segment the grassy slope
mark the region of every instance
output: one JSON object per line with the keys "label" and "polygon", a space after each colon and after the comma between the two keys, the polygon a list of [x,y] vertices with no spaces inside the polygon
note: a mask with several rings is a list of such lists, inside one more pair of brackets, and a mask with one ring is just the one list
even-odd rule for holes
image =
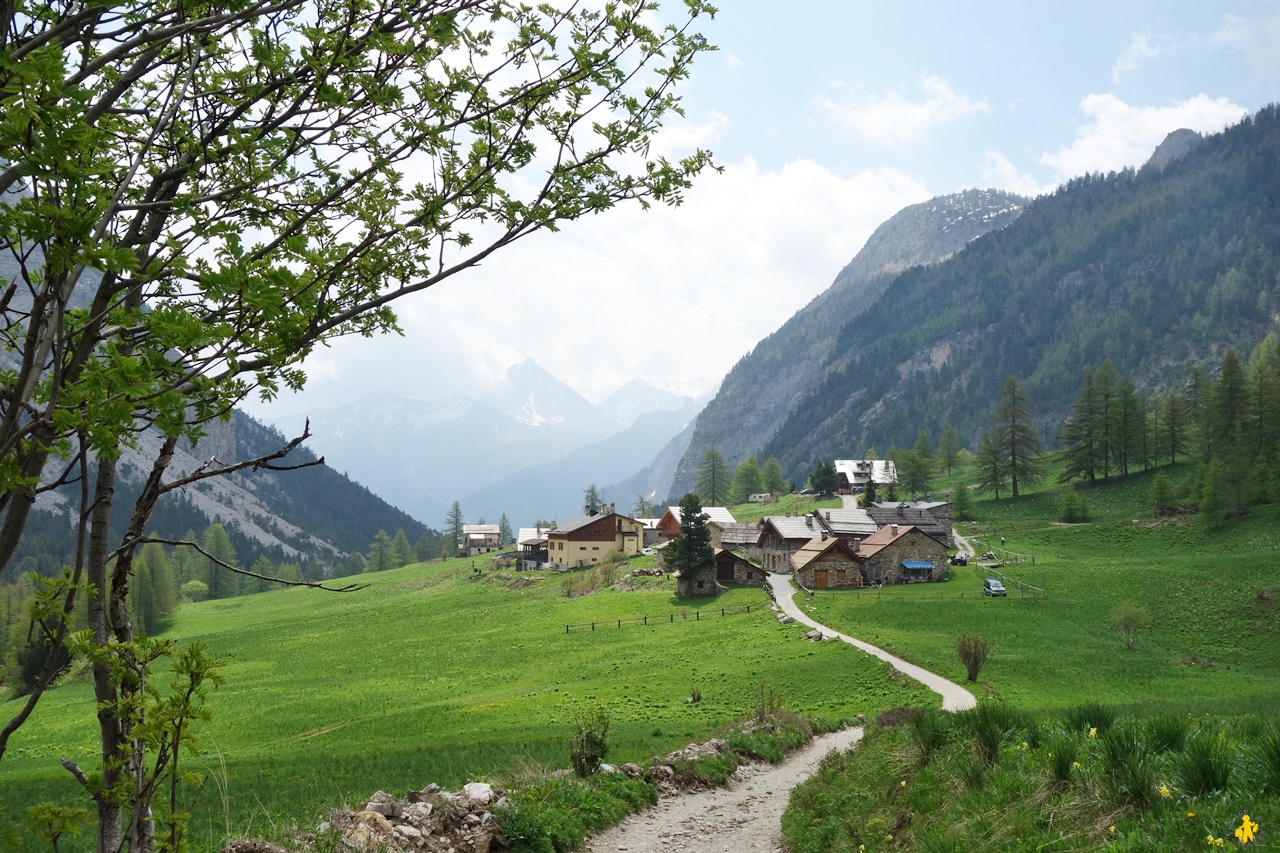
{"label": "grassy slope", "polygon": [[[1005,535],[1009,551],[1035,555],[1035,564],[1010,564],[1002,571],[1049,592],[1046,600],[986,599],[980,595],[982,568],[959,569],[948,584],[861,593],[818,594],[814,614],[822,621],[883,645],[956,681],[966,677],[954,651],[954,637],[973,631],[990,637],[996,645],[980,679],[988,693],[1025,708],[1064,707],[1091,699],[1115,703],[1148,702],[1214,707],[1237,701],[1247,707],[1264,707],[1280,699],[1280,628],[1275,601],[1258,601],[1255,590],[1280,586],[1280,507],[1259,507],[1247,518],[1219,531],[1206,531],[1194,516],[1154,523],[1143,507],[1152,478],[1143,475],[1085,490],[1094,521],[1070,526],[1054,522],[1061,491],[1049,488],[1018,499],[978,502],[978,523],[959,525],[962,533],[988,537],[990,543]],[[1149,608],[1155,624],[1140,635],[1135,649],[1128,653],[1106,623],[1108,611],[1122,600],[1133,600]],[[1194,657],[1209,665],[1186,665]]]}
{"label": "grassy slope", "polygon": [[[226,778],[226,809],[213,782],[207,787],[197,813],[197,846],[213,846],[220,825],[262,831],[267,820],[308,820],[333,805],[384,789],[399,793],[434,781],[446,786],[519,771],[528,764],[568,766],[566,740],[574,710],[586,702],[605,701],[613,714],[610,761],[640,761],[683,745],[750,711],[760,683],[775,687],[792,710],[837,718],[902,704],[933,704],[930,695],[844,646],[802,642],[796,626],[780,626],[768,610],[720,618],[567,634],[563,625],[646,615],[661,617],[684,610],[766,602],[759,588],[740,588],[694,605],[675,598],[673,581],[625,580],[640,587],[566,600],[554,573],[520,590],[493,574],[473,581],[470,561],[459,560],[365,576],[371,588],[343,596],[298,589],[187,606],[171,636],[182,642],[199,639],[227,661],[228,685],[216,694],[199,764]],[[73,798],[75,785],[56,763],[65,754],[89,766],[95,752],[90,692],[85,684],[70,684],[49,694],[4,761],[0,801],[11,817],[34,800]],[[695,685],[704,697],[697,705],[685,701]]]}

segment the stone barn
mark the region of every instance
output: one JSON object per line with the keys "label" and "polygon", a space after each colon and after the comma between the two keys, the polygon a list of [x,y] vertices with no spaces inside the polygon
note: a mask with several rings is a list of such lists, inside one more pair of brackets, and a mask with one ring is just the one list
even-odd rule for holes
{"label": "stone barn", "polygon": [[790,557],[796,580],[807,589],[847,588],[861,585],[862,577],[855,552],[844,539],[837,537],[816,537]]}
{"label": "stone barn", "polygon": [[738,554],[722,548],[718,548],[715,553],[716,579],[718,583],[758,584],[766,581],[766,572]]}

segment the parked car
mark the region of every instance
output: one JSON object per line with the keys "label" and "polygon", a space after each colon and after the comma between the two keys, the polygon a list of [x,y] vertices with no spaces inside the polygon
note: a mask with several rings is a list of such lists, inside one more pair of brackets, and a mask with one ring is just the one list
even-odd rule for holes
{"label": "parked car", "polygon": [[993,578],[987,578],[984,582],[982,594],[995,597],[1003,597],[1007,595],[1006,590],[1000,580]]}

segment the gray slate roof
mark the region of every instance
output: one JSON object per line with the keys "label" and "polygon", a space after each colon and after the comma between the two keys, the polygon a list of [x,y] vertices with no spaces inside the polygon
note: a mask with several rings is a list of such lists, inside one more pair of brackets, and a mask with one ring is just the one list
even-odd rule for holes
{"label": "gray slate roof", "polygon": [[902,526],[910,525],[918,528],[923,532],[949,547],[951,540],[951,532],[938,523],[927,510],[916,508],[908,504],[892,504],[884,505],[874,504],[866,510],[873,520],[880,526],[895,524]]}
{"label": "gray slate roof", "polygon": [[766,516],[762,521],[773,526],[784,539],[801,539],[808,540],[820,535],[822,531],[820,522],[811,516],[807,515],[799,516]]}
{"label": "gray slate roof", "polygon": [[864,508],[820,509],[818,511],[829,532],[836,536],[868,536],[875,532],[879,526]]}
{"label": "gray slate roof", "polygon": [[758,542],[762,526],[756,523],[742,523],[722,524],[715,522],[721,530],[721,543],[723,547],[730,549],[747,545],[753,545]]}

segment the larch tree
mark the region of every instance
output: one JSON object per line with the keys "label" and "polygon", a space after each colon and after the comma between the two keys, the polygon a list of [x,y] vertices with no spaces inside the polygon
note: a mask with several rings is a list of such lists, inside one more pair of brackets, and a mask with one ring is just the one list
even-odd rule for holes
{"label": "larch tree", "polygon": [[1016,376],[1010,375],[1004,380],[991,433],[1001,456],[1013,498],[1019,497],[1019,487],[1033,485],[1044,477],[1045,471],[1042,446],[1031,420],[1029,399],[1023,392]]}
{"label": "larch tree", "polygon": [[[69,763],[97,804],[97,850],[113,852],[179,843],[180,819],[159,827],[150,818],[154,780],[123,793],[139,726],[124,715],[146,713],[141,676],[120,676],[117,659],[140,654],[126,606],[134,561],[157,500],[171,491],[236,470],[279,466],[288,450],[228,465],[213,462],[181,478],[168,471],[176,447],[252,393],[269,398],[304,384],[303,360],[336,337],[397,331],[393,302],[454,277],[519,240],[624,203],[674,203],[711,160],[703,150],[675,160],[651,154],[650,140],[680,105],[675,89],[709,45],[694,27],[716,10],[700,0],[687,0],[668,24],[649,0],[590,5],[519,4],[505,0],[416,0],[352,4],[335,0],[232,0],[216,4],[15,0],[0,7],[0,246],[19,269],[0,294],[0,346],[11,366],[0,389],[0,568],[8,566],[39,493],[72,482],[84,483],[76,559],[43,604],[56,614],[48,660],[27,703],[0,730],[0,758],[47,688],[68,639],[78,591],[91,587],[83,652],[91,658],[102,753],[100,780]],[[163,437],[135,505],[117,513],[123,533],[111,532],[118,454],[148,428]],[[209,687],[210,657],[191,653],[193,697]],[[153,771],[180,778],[176,764]]]}
{"label": "larch tree", "polygon": [[731,485],[731,474],[727,463],[722,453],[714,446],[710,446],[705,452],[697,471],[696,482],[696,494],[705,506],[722,506],[729,500]]}
{"label": "larch tree", "polygon": [[513,532],[507,516],[504,511],[500,516],[499,521],[499,540],[500,546],[505,546],[511,544],[514,540]]}
{"label": "larch tree", "polygon": [[784,494],[788,487],[784,470],[779,460],[774,456],[770,456],[765,462],[761,470],[764,490],[774,495]]}
{"label": "larch tree", "polygon": [[743,459],[735,470],[732,480],[730,491],[730,502],[734,504],[746,503],[750,495],[760,493],[764,487],[762,474],[756,457],[752,454]]}
{"label": "larch tree", "polygon": [[603,500],[599,490],[593,482],[584,491],[584,500],[583,498],[584,509],[591,513],[598,512],[602,506]]}
{"label": "larch tree", "polygon": [[949,477],[959,458],[960,445],[958,433],[955,427],[948,422],[944,428],[939,441],[938,452],[938,462]]}
{"label": "larch tree", "polygon": [[465,518],[459,501],[454,501],[446,515],[445,524],[445,541],[441,552],[441,556],[458,557],[464,543],[464,530]]}

